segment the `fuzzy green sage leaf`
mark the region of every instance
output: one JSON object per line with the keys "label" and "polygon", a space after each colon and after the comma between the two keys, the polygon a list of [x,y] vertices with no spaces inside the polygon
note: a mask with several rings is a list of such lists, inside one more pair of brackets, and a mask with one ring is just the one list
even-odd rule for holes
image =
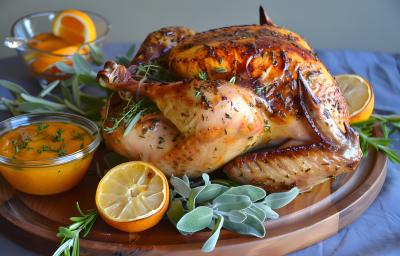
{"label": "fuzzy green sage leaf", "polygon": [[286,205],[296,198],[300,191],[297,187],[295,187],[290,190],[286,192],[274,193],[270,194],[266,196],[263,202],[267,205],[273,209],[278,209]]}
{"label": "fuzzy green sage leaf", "polygon": [[176,227],[180,231],[187,233],[193,233],[201,230],[209,226],[212,220],[213,215],[213,211],[211,208],[204,206],[200,206],[184,215],[178,222]]}

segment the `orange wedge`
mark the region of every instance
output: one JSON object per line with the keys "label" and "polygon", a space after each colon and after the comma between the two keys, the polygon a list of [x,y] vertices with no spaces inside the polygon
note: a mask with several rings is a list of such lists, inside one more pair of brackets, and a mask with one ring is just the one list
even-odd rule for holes
{"label": "orange wedge", "polygon": [[169,205],[169,186],[166,176],[157,168],[147,163],[138,161],[134,161],[121,164],[111,169],[102,179],[98,185],[96,193],[96,205],[99,213],[103,220],[114,228],[127,232],[139,232],[150,228],[156,225],[163,217]]}
{"label": "orange wedge", "polygon": [[357,75],[351,74],[345,74],[341,75],[335,76],[335,78],[347,103],[349,107],[350,119],[350,123],[356,123],[365,121],[369,119],[373,112],[374,106],[374,95],[372,87],[368,81],[361,77]]}
{"label": "orange wedge", "polygon": [[96,39],[96,28],[94,23],[90,17],[85,13],[81,11],[75,10],[64,10],[57,15],[54,19],[52,25],[52,30],[53,34],[72,44],[80,44],[93,41]]}
{"label": "orange wedge", "polygon": [[[80,50],[78,46],[69,46],[51,52],[51,54],[44,54],[37,55],[36,59],[32,62],[31,66],[34,73],[39,74],[41,74],[53,68],[57,62],[63,62],[69,65],[73,64],[70,58],[71,56],[79,51],[80,54],[85,54],[88,52],[84,49],[81,49]],[[52,54],[56,54],[54,55],[50,55]],[[60,55],[58,56],[54,56],[56,55]]]}
{"label": "orange wedge", "polygon": [[71,46],[71,44],[56,36],[51,33],[44,33],[36,35],[29,44],[29,47],[46,52],[50,52],[63,48],[70,46]]}

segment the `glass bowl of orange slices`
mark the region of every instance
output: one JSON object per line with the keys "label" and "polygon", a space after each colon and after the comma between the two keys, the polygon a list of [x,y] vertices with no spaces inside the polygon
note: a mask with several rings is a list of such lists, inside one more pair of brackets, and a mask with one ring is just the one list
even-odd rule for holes
{"label": "glass bowl of orange slices", "polygon": [[[36,13],[25,16],[17,20],[12,27],[11,31],[12,37],[5,40],[6,46],[17,49],[18,53],[21,55],[33,74],[41,80],[50,81],[61,79],[67,79],[70,75],[64,71],[68,66],[72,67],[72,56],[77,53],[89,61],[92,61],[90,52],[102,48],[106,37],[110,29],[110,24],[102,15],[88,11],[72,10],[52,11]],[[64,70],[59,66],[64,66]]]}

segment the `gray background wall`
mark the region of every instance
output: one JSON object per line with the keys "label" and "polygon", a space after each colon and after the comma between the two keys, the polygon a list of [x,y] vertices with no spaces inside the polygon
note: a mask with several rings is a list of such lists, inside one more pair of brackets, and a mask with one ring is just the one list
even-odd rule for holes
{"label": "gray background wall", "polygon": [[[400,52],[400,0],[281,0],[247,1],[198,0],[194,1],[174,0],[149,0],[145,1],[121,0],[77,0],[0,0],[0,40],[9,35],[11,25],[17,18],[30,13],[45,10],[53,10],[69,8],[75,8],[99,12],[108,18],[113,26],[108,41],[141,41],[151,31],[165,25],[183,25],[194,28],[199,31],[211,28],[236,24],[258,23],[258,5],[263,4],[267,9],[269,14],[277,24],[292,29],[303,36],[316,48],[342,48],[377,51]],[[0,47],[0,57],[14,55],[15,51]]]}

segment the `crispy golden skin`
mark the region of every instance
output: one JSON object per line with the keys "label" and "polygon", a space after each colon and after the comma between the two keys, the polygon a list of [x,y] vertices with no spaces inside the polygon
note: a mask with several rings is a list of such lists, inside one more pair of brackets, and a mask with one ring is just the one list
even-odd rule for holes
{"label": "crispy golden skin", "polygon": [[[357,133],[350,128],[347,106],[336,82],[305,41],[297,34],[276,26],[268,19],[264,18],[264,25],[235,26],[215,29],[192,35],[188,33],[176,40],[176,46],[161,47],[152,55],[143,54],[147,48],[151,48],[157,40],[165,42],[164,32],[153,32],[141,47],[141,51],[131,63],[138,63],[145,59],[161,63],[182,81],[174,83],[140,82],[135,72],[136,64],[126,68],[109,61],[98,75],[99,82],[112,89],[148,97],[157,104],[163,121],[171,132],[167,149],[162,152],[146,152],[146,154],[156,156],[148,160],[169,174],[197,176],[204,172],[210,172],[221,167],[230,178],[237,181],[262,186],[272,191],[284,190],[296,185],[305,190],[332,177],[356,169],[361,157]],[[141,147],[132,146],[137,139],[138,128],[134,128],[129,143],[121,142],[121,135],[113,135],[115,140],[109,140],[105,137],[107,145],[114,149],[125,152],[126,156],[140,155]],[[179,140],[173,141],[172,135],[178,133]],[[198,81],[205,78],[206,73],[206,81]]]}

